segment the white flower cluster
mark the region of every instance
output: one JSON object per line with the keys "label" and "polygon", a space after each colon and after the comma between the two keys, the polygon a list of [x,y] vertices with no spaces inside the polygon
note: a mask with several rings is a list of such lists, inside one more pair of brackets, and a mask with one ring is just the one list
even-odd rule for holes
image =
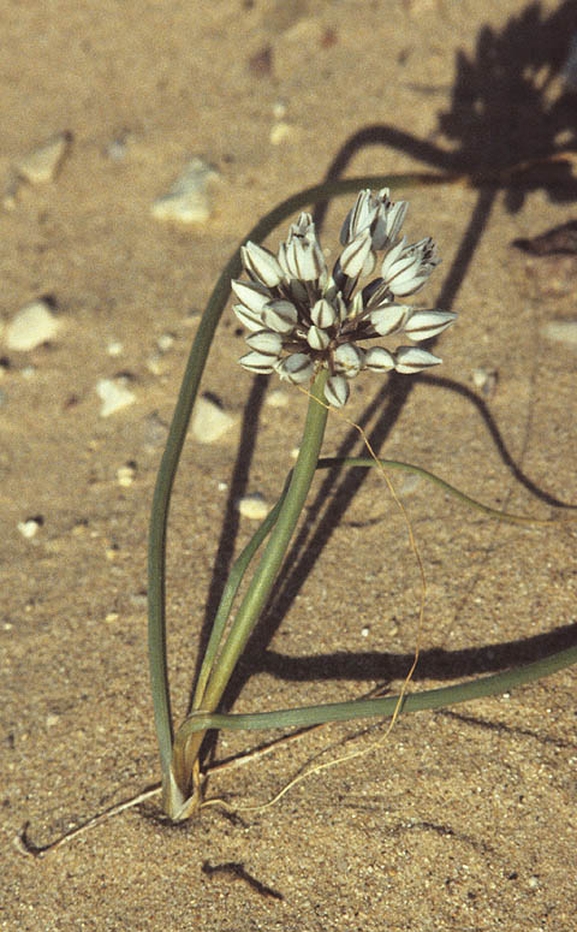
{"label": "white flower cluster", "polygon": [[[321,366],[330,370],[325,389],[326,402],[335,407],[343,407],[350,394],[349,382],[363,369],[381,372],[413,373],[442,362],[437,356],[419,346],[401,346],[392,351],[382,346],[366,344],[376,338],[404,335],[414,342],[430,339],[445,330],[457,315],[439,310],[415,309],[402,301],[419,290],[439,263],[434,242],[429,237],[411,245],[398,236],[409,205],[406,201],[392,202],[386,187],[374,195],[369,189],[360,192],[342,227],[341,242],[344,248],[330,274],[309,213],[302,213],[297,222],[291,225],[287,241],[281,243],[278,255],[249,241],[242,249],[242,262],[249,281],[233,280],[232,288],[239,303],[233,307],[237,317],[250,332],[245,339],[251,350],[238,361],[245,369],[261,375],[276,371],[280,377],[296,384],[309,383]],[[358,289],[358,281],[373,274],[379,252],[384,252],[378,277]]]}

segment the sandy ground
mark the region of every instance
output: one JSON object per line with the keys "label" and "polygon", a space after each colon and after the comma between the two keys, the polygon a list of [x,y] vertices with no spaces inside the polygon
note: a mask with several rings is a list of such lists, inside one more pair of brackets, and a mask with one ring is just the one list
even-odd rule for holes
{"label": "sandy ground", "polygon": [[[502,697],[402,719],[383,743],[383,727],[335,726],[309,735],[246,767],[221,771],[208,788],[240,808],[233,820],[214,807],[178,829],[159,821],[153,804],[131,810],[41,859],[22,856],[14,841],[25,822],[38,845],[159,779],[147,677],[145,550],[150,500],[163,442],[197,319],[222,264],[256,219],[286,196],[321,179],[340,153],[347,173],[504,167],[575,143],[575,98],[563,97],[558,72],[577,22],[574,4],[460,0],[151,2],[2,1],[1,168],[6,192],[0,218],[2,320],[6,326],[27,301],[50,294],[62,326],[50,344],[24,353],[3,348],[1,395],[3,881],[2,930],[400,930],[472,932],[575,930],[575,676],[572,670]],[[575,218],[575,189],[551,186],[544,171],[529,190],[451,186],[410,192],[409,237],[435,236],[444,260],[426,296],[461,315],[438,345],[445,364],[410,390],[388,436],[386,382],[377,376],[360,378],[347,412],[366,426],[382,454],[425,465],[489,504],[543,517],[556,513],[552,501],[577,502],[576,350],[542,336],[548,321],[574,319],[577,276],[575,256],[528,257],[510,244]],[[330,491],[319,481],[313,492],[310,541],[296,565],[282,617],[268,618],[269,645],[249,658],[236,709],[272,708],[361,695],[378,683],[399,687],[415,649],[420,580],[401,517],[379,474],[352,485],[343,475]],[[523,529],[492,523],[427,486],[397,477],[426,569],[429,595],[415,689],[506,666],[570,644],[575,624],[575,536],[570,526]],[[169,567],[171,669],[177,715],[185,709],[207,597],[230,543],[219,539],[233,481],[243,418],[257,435],[245,489],[275,500],[298,442],[305,402],[296,391],[280,411],[251,392],[251,378],[234,363],[244,345],[231,313],[225,315],[203,384],[235,418],[235,426],[218,445],[187,441],[174,499]],[[194,155],[217,167],[212,217],[200,227],[160,222],[150,211]],[[72,133],[72,146],[53,181],[10,188],[12,166],[26,153],[63,130]],[[240,807],[263,804],[308,761],[341,756],[353,749],[368,752],[303,781],[274,806],[257,813]],[[136,403],[103,419],[95,384],[121,374],[128,378]],[[335,416],[329,424],[326,452],[363,447],[347,423]],[[217,755],[226,759],[267,739],[241,734],[220,740]],[[332,204],[321,235],[334,244],[347,201]],[[474,382],[474,371],[499,375],[487,393]],[[24,537],[18,524],[42,516],[36,536]],[[119,485],[118,470],[130,463],[133,485]],[[242,518],[235,546],[246,540],[253,524]]]}

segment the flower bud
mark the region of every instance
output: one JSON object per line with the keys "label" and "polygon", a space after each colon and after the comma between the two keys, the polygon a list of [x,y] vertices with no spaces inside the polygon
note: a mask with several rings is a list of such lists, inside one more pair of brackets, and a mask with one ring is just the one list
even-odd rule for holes
{"label": "flower bud", "polygon": [[241,247],[241,257],[244,268],[251,278],[255,279],[270,288],[278,286],[284,277],[283,271],[276,257],[267,249],[249,241],[247,244]]}
{"label": "flower bud", "polygon": [[419,347],[400,347],[395,354],[395,370],[401,374],[410,374],[421,371],[426,368],[440,364],[442,360],[431,353]]}
{"label": "flower bud", "polygon": [[365,351],[365,368],[372,371],[381,372],[386,372],[395,368],[395,359],[391,353],[383,347],[374,346]]}
{"label": "flower bud", "polygon": [[364,351],[352,343],[343,343],[335,350],[334,357],[335,369],[347,378],[353,378],[357,376],[359,372],[363,367],[364,361]]}
{"label": "flower bud", "polygon": [[295,384],[301,384],[310,380],[314,374],[314,366],[309,356],[303,353],[294,353],[275,363],[274,368],[281,379],[290,381]]}
{"label": "flower bud", "polygon": [[311,309],[311,317],[313,324],[322,329],[327,329],[335,323],[336,319],[336,312],[332,304],[327,300],[323,298],[316,302]]}
{"label": "flower bud", "polygon": [[315,326],[311,326],[308,331],[307,336],[307,342],[313,350],[321,351],[327,348],[330,342],[330,335],[324,330]]}
{"label": "flower bud", "polygon": [[324,391],[324,395],[327,402],[334,408],[341,408],[348,400],[350,393],[350,387],[345,377],[341,375],[336,375],[329,378],[326,383]]}
{"label": "flower bud", "polygon": [[244,368],[256,374],[268,374],[274,371],[273,363],[275,358],[269,355],[265,355],[255,351],[253,351],[242,356],[239,360],[240,365]]}
{"label": "flower bud", "polygon": [[405,324],[410,312],[410,307],[393,303],[386,303],[372,311],[369,315],[369,319],[376,333],[382,336],[386,336],[404,329]]}
{"label": "flower bud", "polygon": [[438,335],[451,325],[456,318],[456,314],[452,312],[444,312],[440,310],[417,310],[412,312],[407,323],[404,325],[404,331],[411,340],[418,341],[430,339]]}
{"label": "flower bud", "polygon": [[294,329],[298,320],[298,314],[297,309],[291,302],[283,300],[269,302],[263,309],[262,316],[262,320],[267,328],[285,334],[291,333]]}
{"label": "flower bud", "polygon": [[266,330],[259,330],[246,337],[246,342],[251,348],[261,354],[269,356],[278,356],[282,349],[282,336],[277,332]]}

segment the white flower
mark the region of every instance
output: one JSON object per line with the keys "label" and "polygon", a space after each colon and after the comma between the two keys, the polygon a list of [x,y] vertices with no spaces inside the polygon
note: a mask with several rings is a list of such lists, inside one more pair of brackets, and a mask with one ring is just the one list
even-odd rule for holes
{"label": "white flower", "polygon": [[[388,188],[374,194],[369,190],[361,191],[341,230],[342,251],[330,274],[310,214],[304,213],[291,225],[287,240],[280,244],[278,255],[249,241],[241,250],[242,263],[249,281],[233,281],[232,288],[237,302],[233,311],[249,332],[246,338],[250,351],[238,360],[245,369],[257,374],[268,374],[274,371],[284,380],[303,385],[311,381],[320,367],[330,370],[324,391],[327,404],[341,408],[350,396],[350,381],[362,371],[413,373],[440,363],[441,359],[419,346],[401,346],[395,350],[368,343],[382,337],[406,336],[415,343],[438,336],[457,316],[449,311],[415,309],[402,300],[419,290],[439,263],[434,243],[429,237],[410,245],[398,236],[408,208],[407,202],[391,202]],[[383,253],[379,277],[359,287],[358,282],[373,273],[379,252]]]}
{"label": "white flower", "polygon": [[435,266],[439,264],[439,260],[436,255],[436,248],[431,238],[424,239],[415,244],[407,246],[405,236],[401,241],[387,253],[382,263],[381,274],[390,291],[397,296],[407,296],[414,293],[421,288],[428,278]]}

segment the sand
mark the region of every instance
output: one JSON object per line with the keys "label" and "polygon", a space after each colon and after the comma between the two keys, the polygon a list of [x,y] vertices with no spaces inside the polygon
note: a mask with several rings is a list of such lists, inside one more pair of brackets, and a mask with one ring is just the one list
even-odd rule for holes
{"label": "sand", "polygon": [[[151,497],[164,439],[198,318],[222,265],[258,217],[293,192],[319,182],[338,158],[346,173],[501,169],[575,143],[575,96],[564,95],[559,70],[577,23],[574,4],[424,0],[249,2],[3,2],[1,169],[5,192],[0,218],[2,321],[6,326],[26,303],[48,296],[60,324],[51,343],[26,351],[1,350],[1,495],[3,880],[0,929],[14,930],[126,930],[477,932],[575,929],[575,672],[570,670],[503,696],[400,719],[389,736],[375,722],[327,727],[211,779],[207,792],[237,808],[233,818],[216,805],[182,827],[161,821],[154,797],[41,858],[22,855],[15,841],[25,823],[38,846],[159,780],[146,657],[146,536]],[[411,689],[431,687],[532,659],[575,641],[575,533],[571,524],[522,528],[491,522],[424,483],[392,475],[409,514],[427,577],[427,611],[418,634],[419,574],[402,516],[379,473],[313,487],[307,547],[292,558],[288,597],[266,623],[244,666],[236,711],[355,698],[379,684],[398,690],[419,641],[422,654]],[[412,385],[389,432],[386,378],[367,374],[358,379],[346,414],[365,425],[382,455],[424,465],[488,504],[543,518],[564,514],[553,502],[577,503],[576,347],[544,336],[549,322],[575,320],[577,267],[574,255],[529,256],[510,244],[574,219],[575,187],[553,184],[545,166],[528,187],[397,188],[411,200],[407,234],[435,237],[444,260],[422,299],[459,312],[459,320],[437,344],[444,365]],[[205,609],[231,552],[247,540],[255,523],[243,516],[232,541],[233,494],[276,498],[298,442],[307,399],[289,388],[286,408],[274,382],[260,394],[235,362],[245,346],[236,321],[227,310],[202,383],[233,418],[231,429],[213,444],[187,440],[175,492],[170,532],[168,601],[174,716],[185,713]],[[208,219],[198,225],[161,221],[151,210],[195,157],[215,168]],[[61,132],[72,143],[49,180],[18,181],[13,166]],[[302,780],[275,805],[257,812],[300,768],[354,752],[367,752]],[[105,378],[129,389],[136,400],[103,418],[96,385]],[[226,760],[273,738],[273,733],[221,735],[216,758]],[[363,449],[349,423],[334,415],[329,422],[325,452]],[[323,243],[335,249],[347,198],[333,202],[322,226]],[[250,461],[236,462],[242,424],[255,435]]]}

